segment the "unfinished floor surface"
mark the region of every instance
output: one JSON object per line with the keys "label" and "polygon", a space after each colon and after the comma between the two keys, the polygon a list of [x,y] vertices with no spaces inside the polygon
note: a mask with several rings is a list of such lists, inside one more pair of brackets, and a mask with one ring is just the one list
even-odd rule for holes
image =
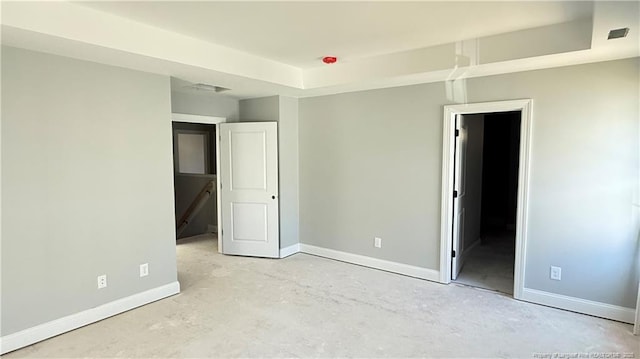
{"label": "unfinished floor surface", "polygon": [[632,335],[631,325],[517,301],[496,293],[458,285],[444,285],[299,253],[281,260],[224,256],[217,253],[215,239],[205,235],[181,241],[177,249],[181,294],[139,308],[8,354],[6,358],[38,357],[367,357],[527,357],[555,353],[627,354],[640,357],[640,339]]}

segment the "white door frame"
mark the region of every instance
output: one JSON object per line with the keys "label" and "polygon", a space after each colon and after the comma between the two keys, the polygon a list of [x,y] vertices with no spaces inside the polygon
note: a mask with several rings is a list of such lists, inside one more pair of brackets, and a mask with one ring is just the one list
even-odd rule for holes
{"label": "white door frame", "polygon": [[639,285],[638,294],[636,308],[636,314],[634,328],[634,335],[640,335],[640,283],[639,281]]}
{"label": "white door frame", "polygon": [[516,229],[516,244],[514,278],[514,298],[521,300],[524,288],[528,210],[528,202],[530,167],[530,151],[532,131],[532,99],[527,99],[516,100],[453,105],[444,106],[443,138],[443,158],[441,206],[441,242],[440,265],[440,282],[447,284],[451,282],[451,275],[453,211],[453,191],[454,181],[455,115],[517,111],[521,111],[517,206]]}
{"label": "white door frame", "polygon": [[[227,122],[226,117],[218,117],[188,114],[176,113],[172,113],[171,116],[172,122],[179,122],[215,125],[216,131],[216,138],[215,142],[216,154],[216,204],[217,224],[218,232],[220,233],[222,229],[221,215],[220,211],[221,207],[219,192],[220,194],[220,186],[217,178],[220,172],[219,143],[219,124]],[[218,252],[222,254],[222,241],[219,237],[218,244]]]}

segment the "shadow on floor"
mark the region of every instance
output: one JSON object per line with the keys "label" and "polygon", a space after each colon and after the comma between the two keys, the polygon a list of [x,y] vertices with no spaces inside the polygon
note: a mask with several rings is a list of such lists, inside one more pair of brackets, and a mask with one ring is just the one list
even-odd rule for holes
{"label": "shadow on floor", "polygon": [[515,233],[512,231],[502,231],[488,234],[484,236],[482,242],[470,250],[465,261],[462,269],[458,277],[454,282],[475,287],[491,290],[513,295],[515,252]]}

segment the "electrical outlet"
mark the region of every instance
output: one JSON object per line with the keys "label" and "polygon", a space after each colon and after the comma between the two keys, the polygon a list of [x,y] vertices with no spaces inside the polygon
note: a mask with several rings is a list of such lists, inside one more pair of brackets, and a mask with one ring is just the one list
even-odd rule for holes
{"label": "electrical outlet", "polygon": [[144,263],[139,266],[139,273],[140,277],[144,277],[149,275],[149,272],[148,263]]}
{"label": "electrical outlet", "polygon": [[550,277],[552,280],[556,280],[560,281],[561,279],[561,269],[560,267],[552,266],[550,268]]}
{"label": "electrical outlet", "polygon": [[379,248],[381,248],[382,244],[382,239],[378,237],[375,237],[374,240],[374,247]]}
{"label": "electrical outlet", "polygon": [[107,287],[107,276],[105,275],[101,275],[97,277],[97,283],[98,289],[101,289]]}

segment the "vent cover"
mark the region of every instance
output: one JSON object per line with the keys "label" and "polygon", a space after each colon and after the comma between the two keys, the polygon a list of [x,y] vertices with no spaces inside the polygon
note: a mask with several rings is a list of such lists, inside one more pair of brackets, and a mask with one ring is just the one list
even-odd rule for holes
{"label": "vent cover", "polygon": [[231,90],[228,88],[226,88],[218,86],[211,85],[203,83],[198,83],[190,85],[184,87],[200,91],[204,91],[217,92],[215,93]]}
{"label": "vent cover", "polygon": [[607,39],[609,40],[613,39],[626,37],[629,31],[629,28],[621,28],[619,29],[615,29],[610,31]]}

